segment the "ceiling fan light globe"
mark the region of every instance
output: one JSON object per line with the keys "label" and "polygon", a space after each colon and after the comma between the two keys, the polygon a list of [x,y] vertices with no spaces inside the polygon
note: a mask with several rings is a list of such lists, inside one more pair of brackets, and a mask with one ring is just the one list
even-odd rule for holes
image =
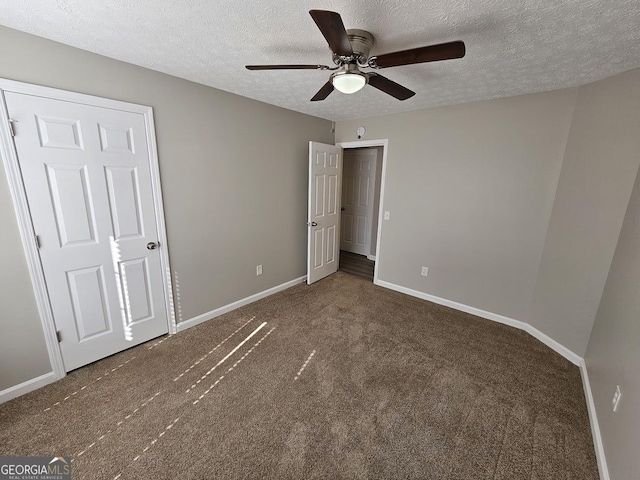
{"label": "ceiling fan light globe", "polygon": [[334,87],[336,89],[342,93],[349,94],[355,93],[363,88],[366,84],[366,79],[364,75],[357,73],[344,73],[339,75],[334,75],[331,80]]}

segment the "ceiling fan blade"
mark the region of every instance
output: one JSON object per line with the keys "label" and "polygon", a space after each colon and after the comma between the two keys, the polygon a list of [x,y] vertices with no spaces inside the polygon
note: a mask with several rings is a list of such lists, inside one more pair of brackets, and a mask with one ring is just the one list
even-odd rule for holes
{"label": "ceiling fan blade", "polygon": [[370,73],[368,76],[368,84],[400,100],[405,100],[415,95],[416,93],[385,77],[375,73]]}
{"label": "ceiling fan blade", "polygon": [[332,51],[336,54],[342,56],[349,56],[353,54],[352,47],[342,20],[340,15],[335,12],[320,10],[310,10],[310,14],[323,35]]}
{"label": "ceiling fan blade", "polygon": [[289,64],[285,64],[283,65],[248,65],[245,67],[249,70],[329,70],[330,67],[323,65],[311,65]]}
{"label": "ceiling fan blade", "polygon": [[312,101],[320,101],[325,99],[331,94],[334,89],[333,84],[329,80],[316,94],[311,100]]}
{"label": "ceiling fan blade", "polygon": [[375,68],[383,68],[413,64],[460,58],[464,57],[466,49],[464,42],[458,41],[422,47],[390,53],[370,58],[370,65]]}

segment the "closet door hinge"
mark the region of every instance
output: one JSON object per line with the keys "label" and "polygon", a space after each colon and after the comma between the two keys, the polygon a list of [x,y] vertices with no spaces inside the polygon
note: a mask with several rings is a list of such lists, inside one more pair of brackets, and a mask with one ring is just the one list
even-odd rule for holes
{"label": "closet door hinge", "polygon": [[56,337],[58,342],[60,343],[62,340],[62,335],[60,331],[56,331]]}
{"label": "closet door hinge", "polygon": [[41,248],[41,244],[39,238],[39,236],[37,235],[35,235],[35,244],[37,249],[39,249]]}
{"label": "closet door hinge", "polygon": [[9,120],[9,125],[10,133],[12,137],[15,137],[14,120],[10,119]]}

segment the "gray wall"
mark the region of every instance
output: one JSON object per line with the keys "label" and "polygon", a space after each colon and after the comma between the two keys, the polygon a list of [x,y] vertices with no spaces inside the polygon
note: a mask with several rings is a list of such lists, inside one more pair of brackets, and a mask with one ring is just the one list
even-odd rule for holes
{"label": "gray wall", "polygon": [[604,80],[580,87],[549,226],[531,308],[530,323],[580,356],[584,355],[618,238],[640,160],[640,68]]}
{"label": "gray wall", "polygon": [[[382,280],[517,319],[526,321],[535,284],[577,94],[577,89],[565,90],[337,123],[336,142],[357,140],[356,129],[360,124],[367,128],[366,140],[389,138],[384,205],[384,210],[390,211],[390,220],[383,222],[378,277]],[[429,277],[419,275],[422,265],[429,267]]]}
{"label": "gray wall", "polygon": [[[638,175],[623,225],[585,357],[610,473],[612,480],[636,479],[640,470],[640,456],[638,450],[640,443],[640,246],[640,175]],[[611,402],[616,385],[620,385],[623,396],[616,414],[612,410]]]}
{"label": "gray wall", "polygon": [[[591,334],[585,357],[610,473],[613,480],[636,478],[640,469],[640,457],[637,452],[640,441],[640,219],[640,174],[636,177],[633,171],[633,163],[637,166],[640,161],[640,69],[590,85],[592,104],[602,106],[594,115],[610,122],[617,128],[606,129],[607,136],[600,139],[606,148],[598,150],[603,164],[616,165],[625,162],[632,163],[627,170],[629,176],[619,183],[625,187],[636,178],[617,244]],[[616,385],[620,385],[623,395],[618,411],[613,414],[611,404]],[[600,100],[604,97],[611,99],[604,106]],[[604,177],[609,178],[607,173],[603,172]]]}
{"label": "gray wall", "polygon": [[0,391],[9,387],[50,372],[51,368],[30,278],[14,212],[4,169],[0,167],[0,263],[1,267],[0,272]]}
{"label": "gray wall", "polygon": [[[330,122],[279,108],[5,28],[0,26],[0,77],[152,106],[154,110],[171,264],[179,280],[181,318],[185,320],[306,274],[306,213],[308,140],[333,143]],[[19,239],[13,206],[8,193],[4,169],[0,169],[0,220],[2,224],[2,270],[0,274],[0,304],[2,308],[0,327],[0,390],[50,371],[25,259]],[[256,278],[254,267],[262,263],[264,274]]]}

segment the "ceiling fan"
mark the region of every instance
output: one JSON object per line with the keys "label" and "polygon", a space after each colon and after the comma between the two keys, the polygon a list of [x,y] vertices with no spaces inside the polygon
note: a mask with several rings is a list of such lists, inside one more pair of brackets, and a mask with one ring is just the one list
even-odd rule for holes
{"label": "ceiling fan", "polygon": [[247,70],[327,70],[334,71],[327,82],[310,101],[325,100],[334,89],[346,94],[355,93],[368,84],[400,100],[405,100],[415,95],[414,92],[387,78],[374,72],[362,72],[359,68],[371,68],[376,69],[459,58],[465,56],[465,44],[461,41],[457,41],[405,50],[369,57],[369,52],[374,43],[374,36],[367,31],[355,29],[346,30],[340,15],[335,12],[320,10],[311,10],[309,13],[325,38],[333,54],[333,63],[337,66],[292,64],[282,65],[246,65]]}

